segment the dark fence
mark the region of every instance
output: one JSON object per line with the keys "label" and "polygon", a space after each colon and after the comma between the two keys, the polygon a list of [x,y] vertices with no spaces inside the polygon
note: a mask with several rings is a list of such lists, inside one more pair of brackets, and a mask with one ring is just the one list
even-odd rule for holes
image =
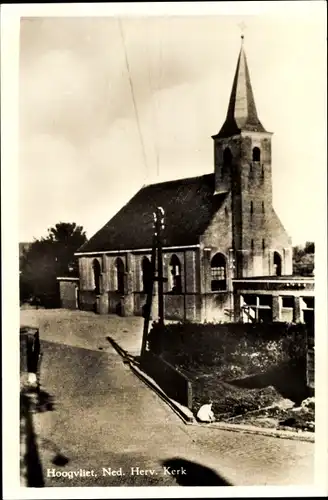
{"label": "dark fence", "polygon": [[141,360],[142,367],[155,381],[161,388],[165,392],[168,397],[191,409],[193,404],[192,399],[192,385],[190,380],[182,373],[169,363],[150,351],[149,351],[144,354]]}
{"label": "dark fence", "polygon": [[307,347],[306,366],[307,386],[312,390],[314,390],[315,384],[315,349],[314,332],[310,330],[308,333],[307,338]]}

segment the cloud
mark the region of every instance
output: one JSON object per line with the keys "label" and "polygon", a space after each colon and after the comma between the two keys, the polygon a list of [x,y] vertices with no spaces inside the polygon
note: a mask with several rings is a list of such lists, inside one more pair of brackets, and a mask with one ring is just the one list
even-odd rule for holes
{"label": "cloud", "polygon": [[46,134],[32,136],[26,141],[21,141],[20,148],[20,174],[19,179],[20,195],[19,199],[20,203],[20,224],[28,235],[37,237],[44,233],[48,227],[62,219],[72,218],[72,207],[76,206],[79,192],[77,183],[79,168],[84,160],[77,150],[65,139]]}
{"label": "cloud", "polygon": [[[146,173],[150,182],[156,180],[157,164],[160,168],[160,180],[200,174],[213,171],[213,147],[211,135],[217,133],[224,119],[240,44],[238,24],[240,17],[211,17],[122,19],[123,39],[118,20],[111,18],[64,18],[24,19],[21,26],[20,81],[20,146],[21,224],[24,240],[44,224],[57,222],[56,215],[64,220],[64,215],[89,228],[98,229],[95,218],[99,216],[99,226],[118,210],[144,181]],[[246,48],[258,112],[265,127],[273,132],[273,170],[274,194],[283,222],[292,219],[284,199],[292,200],[299,214],[304,209],[296,194],[311,184],[313,168],[322,169],[323,97],[324,70],[319,59],[325,51],[319,43],[322,32],[318,23],[306,19],[293,24],[284,19],[260,18],[247,18]],[[127,55],[139,122],[139,130],[131,91],[125,56]],[[38,216],[36,200],[44,202],[46,209]],[[301,229],[305,234],[312,226],[308,217]],[[144,160],[142,141],[145,149],[147,168]]]}
{"label": "cloud", "polygon": [[[77,145],[81,145],[90,137],[98,134],[121,118],[135,119],[135,111],[132,98],[129,77],[132,82],[136,105],[140,113],[155,92],[178,86],[194,77],[193,67],[183,53],[179,53],[170,43],[161,51],[162,57],[158,58],[158,45],[148,45],[145,52],[144,33],[132,28],[129,23],[122,23],[123,39],[116,19],[105,22],[101,19],[96,21],[57,19],[59,20],[41,20],[26,21],[22,24],[21,59],[21,116],[23,133],[44,131],[69,137],[71,141]],[[144,29],[154,32],[154,24],[143,21]],[[130,75],[127,68],[126,56],[128,61]]]}

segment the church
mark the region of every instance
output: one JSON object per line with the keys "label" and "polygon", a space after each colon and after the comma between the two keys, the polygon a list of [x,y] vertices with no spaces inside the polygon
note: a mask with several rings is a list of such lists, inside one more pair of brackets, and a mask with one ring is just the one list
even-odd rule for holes
{"label": "church", "polygon": [[[163,259],[164,275],[167,279],[164,285],[164,310],[166,319],[197,321],[232,321],[234,306],[233,281],[258,277],[280,277],[292,275],[292,250],[291,241],[272,205],[271,133],[264,129],[257,112],[245,51],[242,43],[238,59],[225,121],[218,133],[212,136],[214,151],[214,173],[149,185],[144,187],[103,227],[75,253],[79,263],[79,308],[83,310],[94,310],[100,314],[116,313],[124,315],[141,315],[145,304],[150,280],[150,263],[153,234],[153,213],[156,207],[163,207],[165,214],[165,228],[163,232]],[[157,292],[153,302],[156,309]]]}

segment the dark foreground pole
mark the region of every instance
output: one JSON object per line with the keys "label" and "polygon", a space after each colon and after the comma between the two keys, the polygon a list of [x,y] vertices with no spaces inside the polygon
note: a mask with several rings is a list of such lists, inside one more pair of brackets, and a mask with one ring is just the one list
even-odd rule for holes
{"label": "dark foreground pole", "polygon": [[152,249],[151,262],[151,277],[148,290],[147,295],[146,303],[144,307],[144,322],[142,342],[141,351],[141,356],[145,355],[144,354],[146,349],[147,339],[152,308],[153,293],[155,277],[156,261],[156,242],[154,238]]}
{"label": "dark foreground pole", "polygon": [[164,211],[162,207],[159,207],[157,211],[157,232],[158,236],[157,240],[158,256],[158,278],[157,276],[158,282],[158,314],[159,318],[158,319],[160,325],[164,325],[164,299],[163,286],[164,282],[163,275],[163,266],[162,243],[162,231],[164,228]]}

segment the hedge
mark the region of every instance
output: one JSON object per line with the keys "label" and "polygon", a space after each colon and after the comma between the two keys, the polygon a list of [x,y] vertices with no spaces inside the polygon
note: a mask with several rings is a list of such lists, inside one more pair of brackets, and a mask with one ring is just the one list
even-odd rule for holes
{"label": "hedge", "polygon": [[221,324],[207,323],[203,324],[189,323],[171,323],[163,326],[157,323],[153,323],[152,329],[148,337],[148,346],[151,351],[175,365],[188,370],[192,370],[202,367],[221,369],[222,377],[237,376],[265,371],[283,362],[297,362],[305,358],[306,352],[306,327],[302,324],[273,323],[269,324],[251,324],[233,323]]}

